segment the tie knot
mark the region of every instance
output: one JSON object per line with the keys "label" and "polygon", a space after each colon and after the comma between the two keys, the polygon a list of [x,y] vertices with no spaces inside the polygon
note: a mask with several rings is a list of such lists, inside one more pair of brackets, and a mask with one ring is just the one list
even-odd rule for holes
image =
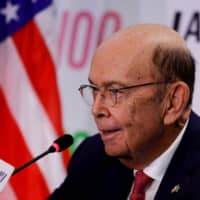
{"label": "tie knot", "polygon": [[142,170],[138,170],[135,175],[134,186],[133,191],[132,189],[132,193],[130,197],[131,200],[144,200],[145,198],[145,191],[146,187],[150,184],[153,179],[144,173]]}
{"label": "tie knot", "polygon": [[134,188],[133,192],[136,193],[143,193],[145,192],[145,188],[149,185],[152,180],[152,178],[147,175],[141,170],[140,170],[136,172],[134,184]]}

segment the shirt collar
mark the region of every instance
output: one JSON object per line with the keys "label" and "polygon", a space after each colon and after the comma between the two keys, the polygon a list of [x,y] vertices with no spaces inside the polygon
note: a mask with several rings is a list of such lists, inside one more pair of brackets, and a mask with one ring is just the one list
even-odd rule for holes
{"label": "shirt collar", "polygon": [[174,141],[164,153],[163,153],[146,167],[143,171],[149,176],[155,180],[161,181],[170,162],[177,148],[180,143],[183,136],[189,120],[187,120],[187,121],[182,129],[180,133]]}

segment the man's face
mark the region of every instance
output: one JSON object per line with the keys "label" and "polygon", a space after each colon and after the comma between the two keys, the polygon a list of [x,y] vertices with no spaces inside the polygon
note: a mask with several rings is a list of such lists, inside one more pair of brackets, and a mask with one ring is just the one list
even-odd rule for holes
{"label": "man's face", "polygon": [[[157,97],[159,85],[151,85],[153,86],[139,87],[123,91],[120,95],[119,102],[114,106],[107,105],[98,93],[96,100],[93,105],[92,110],[93,115],[105,146],[105,149],[108,155],[115,156],[121,158],[132,158],[136,159],[143,156],[144,158],[153,152],[156,146],[162,145],[163,129],[161,103]],[[113,48],[103,48],[97,51],[93,59],[89,77],[89,81],[97,87],[102,87],[109,84],[109,88],[119,88],[125,86],[150,82],[158,81],[149,64],[144,60],[145,56],[138,57],[140,53],[131,51],[131,56],[127,48],[123,49]],[[151,59],[146,57],[147,60]]]}

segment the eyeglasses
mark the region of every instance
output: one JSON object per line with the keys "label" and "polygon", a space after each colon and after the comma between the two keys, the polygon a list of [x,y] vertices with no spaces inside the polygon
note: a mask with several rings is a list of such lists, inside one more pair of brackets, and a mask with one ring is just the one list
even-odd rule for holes
{"label": "eyeglasses", "polygon": [[103,89],[104,90],[100,94],[104,101],[104,105],[105,104],[108,106],[112,107],[119,103],[121,99],[122,99],[124,95],[124,91],[127,90],[139,87],[162,84],[172,83],[174,81],[160,81],[158,82],[151,82],[140,84],[133,85],[124,87],[116,88],[109,88],[105,86],[98,87],[94,85],[90,84],[84,84],[79,87],[79,89],[78,89],[83,99],[87,105],[92,106],[94,103],[98,94],[100,93],[102,87]]}

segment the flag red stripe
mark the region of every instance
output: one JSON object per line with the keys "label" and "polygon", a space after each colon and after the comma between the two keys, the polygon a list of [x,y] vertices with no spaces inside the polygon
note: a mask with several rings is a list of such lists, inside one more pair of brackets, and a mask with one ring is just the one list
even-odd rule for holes
{"label": "flag red stripe", "polygon": [[[1,159],[2,159],[10,163],[16,167],[20,166],[24,163],[31,159],[32,159],[31,155],[24,141],[21,133],[17,125],[10,112],[7,104],[1,89],[0,90],[0,128],[1,136],[0,145]],[[11,184],[16,194],[20,200],[35,200],[35,199],[39,200],[43,200],[49,193],[48,189],[42,174],[41,174],[40,170],[36,164],[33,165],[25,169],[21,172],[10,179]],[[34,187],[30,187],[30,183]],[[6,148],[11,147],[13,148]],[[15,149],[15,151],[12,150]]]}
{"label": "flag red stripe", "polygon": [[[38,28],[33,20],[28,23],[28,24],[13,35],[13,39],[17,49],[24,64],[26,70],[39,98],[47,113],[57,133],[55,134],[59,135],[63,135],[61,116],[62,118],[58,90],[55,69],[52,59],[40,32],[39,32]],[[63,157],[65,164],[68,164],[70,156],[69,151],[65,151]]]}
{"label": "flag red stripe", "polygon": [[62,135],[61,115],[61,111],[58,91],[56,79],[56,75],[54,65],[52,59],[41,35],[34,21],[32,20],[25,26],[13,35],[13,39],[20,56],[24,64],[25,68],[34,87],[39,97],[41,102],[45,109],[58,135]]}

